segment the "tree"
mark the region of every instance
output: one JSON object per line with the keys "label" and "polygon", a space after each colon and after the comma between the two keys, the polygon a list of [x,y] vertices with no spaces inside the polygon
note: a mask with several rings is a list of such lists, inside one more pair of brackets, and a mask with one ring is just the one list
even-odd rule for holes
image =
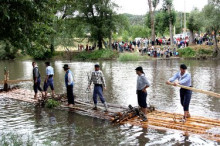
{"label": "tree", "polygon": [[195,31],[199,31],[201,29],[202,25],[201,14],[198,9],[194,9],[190,14],[187,22],[187,27],[190,31],[190,42],[188,43],[193,44],[195,44],[194,33]]}
{"label": "tree", "polygon": [[98,43],[98,48],[102,50],[103,46],[104,38],[110,38],[113,31],[116,31],[116,28],[117,22],[119,19],[115,12],[113,10],[117,5],[109,0],[92,0],[94,1],[88,0],[77,0],[77,14],[75,19],[82,22],[86,25],[88,26],[88,31],[91,35],[90,40],[97,41]]}
{"label": "tree", "polygon": [[163,3],[163,5],[164,9],[168,16],[169,24],[170,38],[170,44],[173,45],[173,24],[175,24],[176,17],[175,13],[172,9],[173,4],[173,0],[164,0]]}
{"label": "tree", "polygon": [[0,22],[1,26],[0,33],[0,40],[5,46],[5,58],[10,59],[14,59],[18,50],[20,49],[24,52],[30,53],[30,55],[39,55],[44,54],[49,52],[50,46],[49,48],[50,41],[49,36],[54,32],[52,28],[52,21],[53,17],[51,14],[51,10],[50,5],[52,1],[44,0],[39,1],[37,0],[30,1],[28,0],[22,0],[18,1],[0,1]]}
{"label": "tree", "polygon": [[215,42],[215,46],[213,52],[214,50],[214,57],[220,58],[220,51],[218,45],[217,34],[219,34],[220,28],[220,1],[218,0],[214,0],[209,3],[209,4],[204,7],[202,11],[203,11],[203,17],[204,15],[203,21],[205,25],[204,25],[206,29],[212,32],[213,32]]}
{"label": "tree", "polygon": [[148,0],[149,11],[150,15],[151,29],[151,37],[152,45],[154,45],[155,39],[155,16],[154,18],[156,8],[159,3],[159,0]]}

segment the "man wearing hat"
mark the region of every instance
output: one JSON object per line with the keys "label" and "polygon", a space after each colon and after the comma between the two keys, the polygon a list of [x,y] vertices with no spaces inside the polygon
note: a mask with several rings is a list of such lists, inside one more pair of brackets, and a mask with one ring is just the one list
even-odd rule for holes
{"label": "man wearing hat", "polygon": [[73,79],[73,74],[70,70],[68,64],[65,64],[63,67],[64,71],[66,72],[65,77],[65,83],[67,90],[68,105],[68,106],[72,107],[74,104],[73,88],[74,84]]}
{"label": "man wearing hat", "polygon": [[92,72],[91,78],[89,82],[89,88],[91,88],[92,81],[94,85],[93,98],[94,103],[95,107],[92,109],[97,110],[97,97],[98,95],[101,101],[104,105],[106,113],[108,110],[107,103],[106,103],[104,98],[103,95],[103,88],[106,89],[106,86],[104,76],[101,70],[100,71],[100,67],[97,63],[95,66],[95,71]]}
{"label": "man wearing hat", "polygon": [[[191,75],[185,70],[187,70],[187,66],[185,64],[181,64],[180,67],[180,72],[177,73],[165,83],[170,84],[171,84],[173,81],[175,86],[179,84],[182,85],[186,86],[191,87]],[[180,91],[180,100],[182,107],[183,105],[184,114],[183,119],[186,120],[186,118],[190,118],[189,107],[190,102],[191,98],[192,92],[191,90],[181,88]],[[177,80],[179,81],[174,81]]]}
{"label": "man wearing hat", "polygon": [[138,76],[137,81],[137,90],[136,94],[137,92],[138,103],[141,108],[142,112],[145,114],[147,114],[147,101],[146,103],[147,95],[147,90],[146,90],[150,85],[146,77],[144,71],[143,73],[143,69],[140,65],[140,67],[138,67],[135,69]]}

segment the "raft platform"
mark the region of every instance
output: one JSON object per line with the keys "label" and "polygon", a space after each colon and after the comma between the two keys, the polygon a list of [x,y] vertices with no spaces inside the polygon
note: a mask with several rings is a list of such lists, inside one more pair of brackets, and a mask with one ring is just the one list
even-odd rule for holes
{"label": "raft platform", "polygon": [[[99,107],[97,111],[93,110],[93,103],[79,100],[77,98],[75,101],[75,105],[71,108],[65,105],[66,100],[62,96],[64,95],[58,95],[61,105],[55,108],[62,110],[69,110],[76,113],[89,116],[94,117],[101,119],[105,119],[111,121],[115,124],[128,124],[145,128],[165,129],[173,129],[181,131],[186,135],[193,134],[198,134],[205,138],[220,142],[220,120],[218,119],[205,118],[205,117],[192,116],[185,121],[186,122],[181,121],[183,115],[174,113],[170,113],[162,111],[154,110],[149,111],[147,117],[148,121],[143,121],[141,117],[131,112],[128,107],[126,107],[114,104],[108,104],[109,108],[109,112],[104,112],[104,108],[101,103],[98,105]],[[30,90],[17,88],[12,90],[8,92],[0,92],[0,98],[7,98],[34,104],[40,104],[40,101],[33,99],[34,95],[34,92]]]}

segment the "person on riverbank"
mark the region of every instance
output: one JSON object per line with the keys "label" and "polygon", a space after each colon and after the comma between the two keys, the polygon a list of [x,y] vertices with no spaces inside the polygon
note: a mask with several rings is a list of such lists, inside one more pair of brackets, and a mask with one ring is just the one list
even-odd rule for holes
{"label": "person on riverbank", "polygon": [[[173,82],[174,82],[174,86],[179,85],[177,84],[183,85],[189,87],[191,87],[191,76],[187,71],[187,66],[185,64],[181,64],[180,67],[180,72],[177,73],[165,83],[170,84]],[[192,91],[187,89],[181,88],[180,91],[180,100],[182,107],[183,105],[184,114],[183,119],[186,120],[186,118],[190,118],[189,107],[190,102],[192,93]],[[179,81],[176,81],[177,80]]]}
{"label": "person on riverbank", "polygon": [[46,77],[44,83],[44,87],[45,97],[43,98],[47,98],[47,90],[49,86],[50,86],[50,87],[52,91],[52,97],[56,96],[55,95],[54,90],[54,80],[53,82],[54,71],[53,67],[50,66],[50,62],[45,62],[46,68]]}
{"label": "person on riverbank", "polygon": [[41,83],[41,76],[36,62],[32,62],[33,70],[33,76],[34,86],[33,84],[34,92],[35,92],[34,99],[38,99],[38,95],[37,97],[38,93],[38,89],[42,94],[42,98],[43,96],[43,91],[40,85]]}
{"label": "person on riverbank", "polygon": [[107,104],[103,95],[103,87],[106,91],[106,86],[104,76],[101,70],[100,71],[100,67],[97,63],[95,66],[95,71],[92,72],[91,78],[89,82],[89,88],[91,88],[92,81],[94,85],[93,98],[94,104],[94,108],[92,109],[97,110],[97,97],[98,95],[101,101],[104,104],[105,110],[106,113],[108,110]]}
{"label": "person on riverbank", "polygon": [[147,79],[144,72],[143,73],[143,69],[140,65],[140,67],[138,67],[134,70],[136,70],[136,74],[138,75],[137,80],[137,93],[136,91],[137,95],[138,103],[141,108],[142,112],[145,114],[147,114],[147,101],[146,103],[147,97],[147,90],[146,90],[150,85],[150,84]]}
{"label": "person on riverbank", "polygon": [[75,104],[74,101],[73,88],[74,84],[73,79],[73,73],[71,72],[69,67],[68,64],[65,64],[63,67],[64,71],[66,72],[65,77],[65,83],[67,91],[68,105],[70,107],[71,107]]}

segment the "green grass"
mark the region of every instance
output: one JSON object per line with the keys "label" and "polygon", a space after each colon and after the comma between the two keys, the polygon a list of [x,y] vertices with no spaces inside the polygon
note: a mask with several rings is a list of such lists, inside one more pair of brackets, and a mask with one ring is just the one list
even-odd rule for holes
{"label": "green grass", "polygon": [[61,104],[59,102],[53,99],[48,99],[46,103],[46,107],[49,108],[53,108],[59,106]]}
{"label": "green grass", "polygon": [[194,57],[195,57],[196,53],[196,51],[189,47],[182,49],[178,49],[179,55],[181,57],[187,58]]}
{"label": "green grass", "polygon": [[100,50],[95,50],[90,52],[86,51],[81,52],[75,56],[74,57],[73,55],[74,59],[79,60],[110,60],[114,59],[118,57],[118,52],[114,51],[110,49],[104,49]]}
{"label": "green grass", "polygon": [[146,55],[142,56],[142,55],[139,54],[141,53],[121,53],[119,56],[118,60],[121,61],[143,61],[148,59],[150,58]]}
{"label": "green grass", "polygon": [[197,53],[199,54],[197,55],[201,55],[210,56],[213,54],[213,50],[203,49],[199,49]]}

